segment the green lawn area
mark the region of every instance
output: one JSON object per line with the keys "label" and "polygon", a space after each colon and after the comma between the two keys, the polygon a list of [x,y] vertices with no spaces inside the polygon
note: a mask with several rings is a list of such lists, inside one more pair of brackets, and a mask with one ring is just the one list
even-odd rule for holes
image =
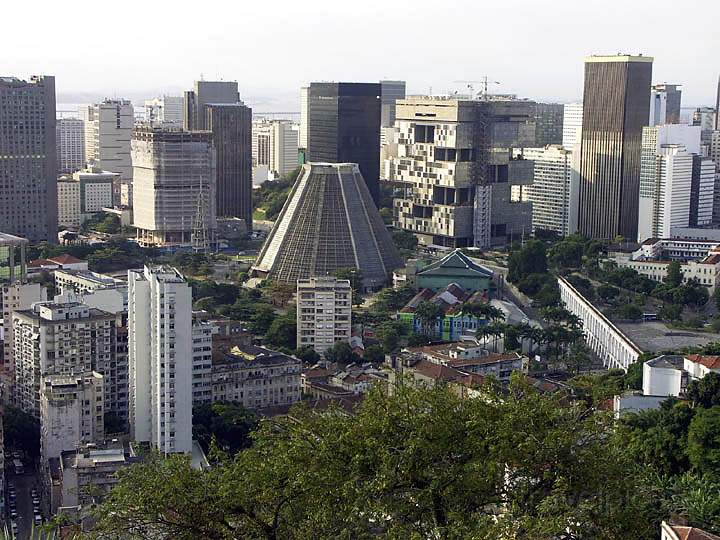
{"label": "green lawn area", "polygon": [[264,220],[266,219],[265,214],[265,209],[263,208],[258,208],[256,209],[255,209],[252,216],[254,220],[258,220],[259,221]]}

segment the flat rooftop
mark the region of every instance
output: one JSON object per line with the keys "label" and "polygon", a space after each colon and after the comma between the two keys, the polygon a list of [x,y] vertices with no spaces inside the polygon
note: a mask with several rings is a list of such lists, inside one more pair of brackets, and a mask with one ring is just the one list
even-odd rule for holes
{"label": "flat rooftop", "polygon": [[720,341],[720,334],[698,331],[673,329],[658,321],[650,321],[639,323],[614,323],[637,347],[646,352],[658,352],[670,350],[676,350],[683,347],[696,346],[702,347],[712,342]]}

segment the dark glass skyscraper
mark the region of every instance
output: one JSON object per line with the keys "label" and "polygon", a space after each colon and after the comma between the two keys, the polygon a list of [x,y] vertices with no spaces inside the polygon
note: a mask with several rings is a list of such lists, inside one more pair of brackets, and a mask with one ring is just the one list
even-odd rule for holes
{"label": "dark glass skyscraper", "polygon": [[357,163],[374,201],[377,206],[379,195],[380,152],[381,87],[379,83],[311,83],[308,92],[308,161],[335,163]]}
{"label": "dark glass skyscraper", "polygon": [[32,242],[43,241],[57,242],[57,220],[56,109],[54,76],[32,77],[29,82],[12,77],[0,77],[0,231],[24,237]]}
{"label": "dark glass skyscraper", "polygon": [[537,103],[535,115],[535,146],[540,147],[553,144],[562,144],[564,112],[564,105],[553,103]]}
{"label": "dark glass skyscraper", "polygon": [[239,217],[245,219],[249,231],[252,227],[252,143],[251,139],[252,119],[252,110],[242,103],[226,104],[217,104],[211,103],[205,105],[205,124],[207,129],[212,132],[216,153],[217,186],[216,191],[216,209],[218,217]]}
{"label": "dark glass skyscraper", "polygon": [[614,56],[592,56],[585,59],[585,74],[580,172],[579,231],[590,238],[612,239],[619,235],[633,240],[637,235],[639,192],[639,180],[642,128],[648,124],[652,67],[652,57],[618,55]]}
{"label": "dark glass skyscraper", "polygon": [[238,88],[238,83],[233,81],[195,81],[194,90],[186,91],[184,95],[183,128],[187,130],[207,130],[205,109],[208,104],[213,103],[228,103],[232,104],[240,102]]}

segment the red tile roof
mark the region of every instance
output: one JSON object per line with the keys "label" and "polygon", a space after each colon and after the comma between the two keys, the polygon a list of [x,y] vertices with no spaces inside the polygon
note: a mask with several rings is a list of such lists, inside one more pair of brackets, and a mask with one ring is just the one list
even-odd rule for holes
{"label": "red tile roof", "polygon": [[29,267],[36,267],[53,266],[57,266],[58,263],[48,259],[38,259],[28,262],[27,265]]}
{"label": "red tile roof", "polygon": [[421,360],[413,366],[413,370],[417,373],[431,379],[447,381],[458,381],[466,377],[467,375],[453,368],[425,360]]}
{"label": "red tile roof", "polygon": [[695,354],[689,355],[686,358],[692,362],[700,364],[710,369],[720,369],[720,356],[714,355],[704,355]]}
{"label": "red tile roof", "polygon": [[84,262],[84,261],[73,256],[69,254],[64,254],[50,259],[48,260],[55,262],[59,264],[75,264]]}
{"label": "red tile roof", "polygon": [[681,526],[675,525],[669,525],[681,540],[720,540],[719,536],[713,534],[694,527]]}

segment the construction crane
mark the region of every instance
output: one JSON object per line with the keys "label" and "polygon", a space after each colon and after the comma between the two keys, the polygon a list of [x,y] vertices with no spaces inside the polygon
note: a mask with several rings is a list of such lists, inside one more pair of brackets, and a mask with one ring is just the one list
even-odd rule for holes
{"label": "construction crane", "polygon": [[[496,81],[489,80],[488,76],[483,76],[481,80],[460,80],[452,81],[455,83],[466,84],[468,89],[473,96],[484,100],[487,99],[488,93],[488,85],[493,84],[501,84],[500,82]],[[479,84],[481,89],[476,95],[474,85]]]}

